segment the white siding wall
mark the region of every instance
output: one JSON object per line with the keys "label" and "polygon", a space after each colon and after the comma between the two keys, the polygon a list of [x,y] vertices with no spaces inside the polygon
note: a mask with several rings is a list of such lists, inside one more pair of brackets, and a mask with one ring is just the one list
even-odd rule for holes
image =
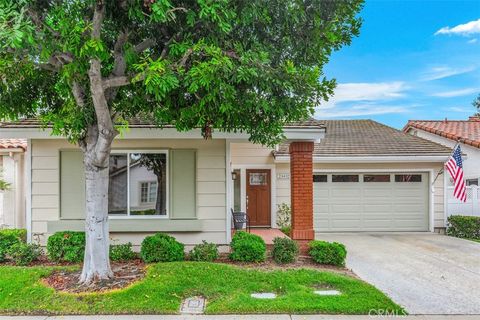
{"label": "white siding wall", "polygon": [[[204,224],[208,229],[203,232],[177,233],[172,233],[178,240],[186,244],[195,244],[204,240],[221,244],[226,243],[226,236],[225,221],[226,217],[225,158],[225,140],[190,140],[186,139],[170,140],[148,139],[144,140],[115,140],[113,149],[167,149],[171,148],[180,149],[197,149],[197,219],[209,220]],[[59,220],[59,173],[59,155],[61,149],[69,149],[76,148],[64,140],[32,140],[32,232],[34,240],[38,239],[43,245],[48,237],[47,228],[47,221]],[[110,236],[116,242],[124,242],[129,241],[138,246],[147,234],[135,233],[115,233]]]}
{"label": "white siding wall", "polygon": [[[465,177],[467,179],[476,179],[480,178],[480,149],[465,144],[461,144],[461,148],[463,153],[467,155],[467,157],[463,162]],[[417,136],[452,148],[457,144],[451,140],[422,130],[416,129],[411,129],[409,133],[417,132]],[[450,179],[447,180],[450,181]]]}

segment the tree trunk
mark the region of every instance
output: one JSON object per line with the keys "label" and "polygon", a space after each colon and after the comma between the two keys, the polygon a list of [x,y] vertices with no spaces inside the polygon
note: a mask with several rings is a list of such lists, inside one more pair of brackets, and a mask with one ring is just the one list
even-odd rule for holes
{"label": "tree trunk", "polygon": [[[79,282],[87,284],[97,280],[106,279],[113,277],[113,273],[110,266],[109,255],[109,234],[108,211],[109,164],[108,156],[105,162],[105,166],[99,167],[90,163],[92,158],[89,153],[95,150],[85,152],[86,196],[86,245],[83,270]],[[111,150],[103,151],[109,153]]]}

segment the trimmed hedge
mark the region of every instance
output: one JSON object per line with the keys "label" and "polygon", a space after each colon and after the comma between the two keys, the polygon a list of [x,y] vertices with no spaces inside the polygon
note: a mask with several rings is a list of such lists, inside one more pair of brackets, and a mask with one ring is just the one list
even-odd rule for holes
{"label": "trimmed hedge", "polygon": [[47,245],[48,258],[52,261],[57,262],[70,262],[75,263],[82,262],[84,258],[85,250],[85,232],[61,231],[62,232],[57,232],[48,238]]}
{"label": "trimmed hedge", "polygon": [[144,262],[149,263],[156,262],[160,262],[183,261],[185,256],[184,249],[184,245],[176,240],[175,238],[166,234],[160,233],[154,234],[156,235],[146,237],[142,242],[140,255]]}
{"label": "trimmed hedge", "polygon": [[470,216],[453,215],[448,217],[447,222],[447,232],[446,230],[447,235],[462,238],[480,240],[480,217]]}
{"label": "trimmed hedge", "polygon": [[212,243],[209,243],[204,240],[203,239],[202,244],[198,244],[194,246],[194,248],[190,251],[189,255],[191,260],[194,261],[205,261],[209,262],[213,261],[217,259],[219,255],[218,249],[216,244]]}
{"label": "trimmed hedge", "polygon": [[6,257],[11,247],[19,243],[26,243],[26,229],[4,229],[0,231],[0,262],[6,261]]}
{"label": "trimmed hedge", "polygon": [[265,260],[266,254],[266,245],[263,239],[256,235],[244,232],[245,231],[236,232],[231,242],[231,247],[232,251],[230,255],[230,259],[235,261],[250,262],[261,262]]}
{"label": "trimmed hedge", "polygon": [[42,253],[40,246],[36,244],[30,244],[23,242],[19,242],[12,245],[9,249],[7,253],[8,257],[17,265],[22,266],[27,266],[32,262],[38,259],[38,258]]}
{"label": "trimmed hedge", "polygon": [[335,242],[332,243],[324,241],[320,241],[311,241],[309,244],[309,253],[313,260],[314,261],[320,264],[332,265],[339,266],[344,266],[347,252],[345,246],[342,244]]}
{"label": "trimmed hedge", "polygon": [[276,263],[282,264],[287,263],[294,263],[299,252],[299,248],[297,242],[293,240],[288,238],[276,237],[273,241],[272,257]]}
{"label": "trimmed hedge", "polygon": [[128,242],[129,243],[115,245],[111,245],[110,248],[109,254],[110,258],[110,260],[115,261],[127,261],[135,259],[137,255],[132,249],[132,243]]}

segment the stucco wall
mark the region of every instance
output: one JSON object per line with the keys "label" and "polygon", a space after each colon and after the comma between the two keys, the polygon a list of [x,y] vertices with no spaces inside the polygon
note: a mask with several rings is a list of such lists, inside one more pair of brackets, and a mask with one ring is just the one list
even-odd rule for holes
{"label": "stucco wall", "polygon": [[[147,139],[143,140],[116,140],[113,145],[113,149],[129,149],[133,150],[158,149],[197,149],[196,187],[197,193],[197,218],[203,222],[203,232],[193,232],[171,233],[180,241],[186,244],[195,244],[204,240],[221,244],[226,243],[226,208],[225,201],[226,197],[225,176],[225,140],[211,140],[207,141],[199,139],[192,140],[188,139],[168,140]],[[48,235],[47,222],[59,220],[60,213],[59,178],[59,157],[61,149],[74,149],[66,140],[32,140],[32,232],[34,240],[39,240],[43,245]],[[131,241],[135,246],[140,244],[147,233],[125,233],[112,233],[111,238],[118,242]]]}

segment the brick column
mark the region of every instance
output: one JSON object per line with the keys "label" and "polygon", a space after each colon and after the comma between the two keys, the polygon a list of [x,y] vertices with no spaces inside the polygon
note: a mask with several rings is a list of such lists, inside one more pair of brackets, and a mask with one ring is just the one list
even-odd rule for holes
{"label": "brick column", "polygon": [[292,226],[291,235],[292,239],[299,240],[309,241],[314,239],[313,220],[313,155],[314,142],[292,142],[290,145],[290,154],[291,196]]}

